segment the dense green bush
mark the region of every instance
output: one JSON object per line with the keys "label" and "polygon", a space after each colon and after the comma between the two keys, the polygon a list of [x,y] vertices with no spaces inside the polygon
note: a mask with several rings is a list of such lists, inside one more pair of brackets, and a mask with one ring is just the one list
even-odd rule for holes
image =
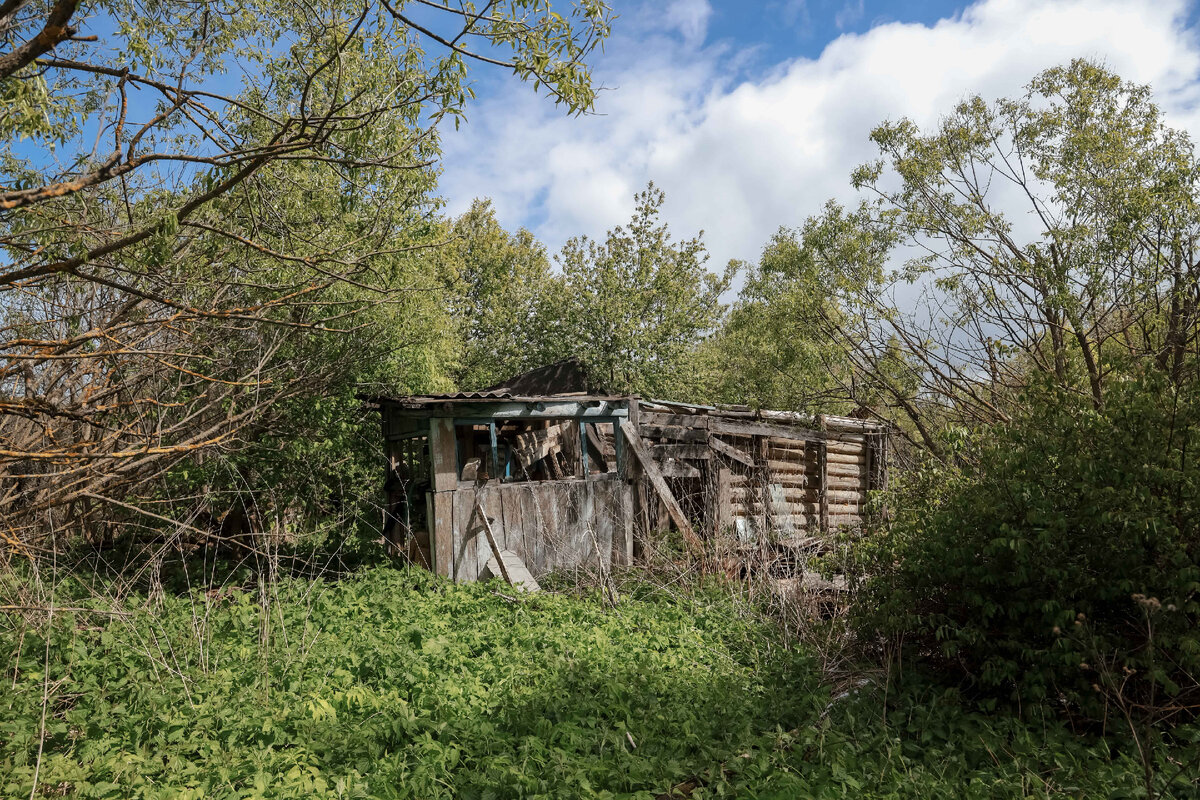
{"label": "dense green bush", "polygon": [[860,542],[856,549],[865,585],[858,601],[858,617],[868,632],[901,638],[909,651],[942,657],[946,666],[963,671],[981,687],[1026,699],[1063,695],[1077,707],[1096,712],[1123,710],[1170,716],[1200,702],[1200,458],[1200,400],[1194,391],[1175,391],[1157,373],[1112,380],[1102,409],[1077,393],[1045,386],[1028,390],[1021,400],[1024,411],[1011,422],[958,438],[955,466],[931,465],[904,479],[888,500],[893,524]]}

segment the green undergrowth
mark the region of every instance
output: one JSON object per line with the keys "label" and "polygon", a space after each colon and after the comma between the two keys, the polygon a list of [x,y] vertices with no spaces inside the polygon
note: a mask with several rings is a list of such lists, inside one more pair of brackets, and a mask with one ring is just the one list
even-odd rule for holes
{"label": "green undergrowth", "polygon": [[[376,798],[656,797],[869,798],[1138,797],[1146,792],[1143,765],[1120,740],[1077,737],[1046,714],[989,714],[968,710],[955,694],[918,687],[885,690],[869,683],[837,698],[821,686],[812,659],[786,645],[769,624],[728,593],[697,590],[682,596],[648,588],[625,592],[615,607],[598,595],[544,593],[512,603],[493,585],[452,585],[416,571],[376,567],[337,581],[280,580],[263,603],[260,591],[232,589],[128,600],[124,617],[58,612],[48,641],[14,615],[0,619],[0,797],[29,797],[37,769],[37,795],[128,798]],[[1186,796],[1192,731],[1176,731],[1177,741],[1157,748],[1152,773],[1159,796]],[[40,760],[39,745],[44,694],[48,698]]]}

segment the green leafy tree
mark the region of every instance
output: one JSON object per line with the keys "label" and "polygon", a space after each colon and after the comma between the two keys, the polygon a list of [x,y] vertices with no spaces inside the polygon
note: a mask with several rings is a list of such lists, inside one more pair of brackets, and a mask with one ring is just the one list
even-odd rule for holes
{"label": "green leafy tree", "polygon": [[1120,354],[1147,359],[1171,375],[1173,384],[1184,381],[1200,328],[1197,245],[1200,229],[1196,205],[1197,160],[1189,137],[1165,125],[1147,87],[1130,84],[1090,62],[1080,61],[1039,74],[1024,97],[989,103],[978,97],[963,102],[930,133],[907,120],[886,123],[872,132],[882,157],[855,171],[854,184],[873,197],[851,214],[835,208],[810,223],[805,247],[845,252],[849,265],[870,277],[841,304],[860,324],[848,352],[865,372],[884,342],[897,340],[909,357],[909,382],[920,386],[919,400],[881,375],[879,383],[895,397],[897,409],[920,431],[921,443],[935,452],[937,419],[969,425],[1007,420],[1020,404],[1020,390],[1032,375],[1048,372],[1059,386],[1085,393],[1100,408]]}
{"label": "green leafy tree", "polygon": [[[572,113],[588,108],[594,96],[584,58],[608,32],[609,11],[599,2],[581,0],[564,16],[541,0],[511,0],[477,8],[429,3],[303,3],[269,0],[232,4],[43,1],[5,4],[0,11],[0,172],[0,249],[0,381],[1,519],[21,537],[45,537],[50,519],[60,531],[76,531],[159,492],[159,478],[186,459],[229,453],[302,420],[295,399],[338,395],[353,378],[398,383],[361,367],[365,362],[394,365],[401,350],[426,367],[434,358],[427,334],[443,328],[389,320],[429,321],[437,302],[408,296],[445,284],[420,269],[420,255],[440,245],[435,171],[439,126],[462,116],[470,99],[467,64],[489,63],[545,89]],[[437,370],[411,369],[435,383]]]}
{"label": "green leafy tree", "polygon": [[[883,631],[986,691],[1021,698],[1055,695],[1085,714],[1119,710],[1130,724],[1174,719],[1200,699],[1196,636],[1200,540],[1197,536],[1194,449],[1200,307],[1198,162],[1189,136],[1165,125],[1147,87],[1134,85],[1084,60],[1037,75],[1019,100],[967,100],[929,133],[907,120],[883,125],[872,134],[884,157],[856,171],[855,184],[875,195],[852,215],[835,209],[814,222],[812,248],[848,253],[847,263],[869,268],[869,279],[842,304],[865,324],[843,341],[848,356],[890,394],[928,457],[915,473],[902,476],[888,504],[894,519],[856,546],[864,588],[857,609],[872,634]],[[890,342],[900,350],[887,373],[869,357]]]}
{"label": "green leafy tree", "polygon": [[674,242],[667,225],[658,218],[666,195],[652,184],[636,196],[636,210],[629,224],[610,230],[603,244],[581,236],[568,241],[558,257],[564,278],[546,302],[549,355],[582,357],[596,380],[613,390],[655,396],[687,395],[694,379],[686,368],[689,356],[720,321],[724,308],[720,297],[729,288],[736,266],[732,264],[719,276],[705,269],[707,254],[700,237]]}
{"label": "green leafy tree", "polygon": [[839,253],[832,258],[815,246],[812,223],[803,230],[780,229],[767,244],[757,265],[747,267],[745,282],[719,333],[706,342],[701,357],[721,367],[712,371],[715,381],[710,391],[717,401],[770,408],[832,413],[849,411],[860,404],[871,404],[875,400],[864,380],[843,355],[842,336],[850,336],[849,324],[841,301],[856,279]]}
{"label": "green leafy tree", "polygon": [[456,384],[465,389],[478,389],[544,363],[545,309],[546,298],[562,280],[552,273],[544,246],[526,229],[510,235],[499,223],[489,201],[476,201],[466,213],[454,221],[451,230],[454,242],[442,254],[451,261],[453,315],[458,324],[462,347],[455,375]]}

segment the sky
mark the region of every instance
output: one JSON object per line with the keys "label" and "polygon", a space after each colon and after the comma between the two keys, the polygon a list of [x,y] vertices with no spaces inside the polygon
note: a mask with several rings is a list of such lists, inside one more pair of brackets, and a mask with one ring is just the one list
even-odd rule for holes
{"label": "sky", "polygon": [[883,120],[905,117],[931,127],[959,101],[976,93],[987,99],[1017,95],[1039,71],[1081,56],[1100,61],[1129,80],[1152,85],[1169,122],[1200,137],[1200,45],[1197,4],[1180,0],[983,0],[970,4],[946,2],[903,3],[868,0],[661,0],[644,2],[612,1],[618,19],[603,52],[592,57],[594,81],[603,88],[593,114],[571,118],[515,78],[477,71],[477,101],[460,131],[445,131],[442,188],[450,213],[462,213],[476,197],[490,198],[506,228],[527,227],[555,253],[571,235],[600,236],[632,215],[634,194],[652,181],[667,193],[663,215],[678,240],[703,231],[714,270],[731,259],[756,260],[771,235],[782,226],[797,227],[831,198],[852,202],[850,170],[875,155],[868,132]]}

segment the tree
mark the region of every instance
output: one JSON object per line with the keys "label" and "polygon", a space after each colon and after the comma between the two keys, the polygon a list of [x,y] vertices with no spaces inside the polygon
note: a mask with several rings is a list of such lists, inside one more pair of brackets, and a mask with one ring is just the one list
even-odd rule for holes
{"label": "tree", "polygon": [[[854,184],[874,197],[851,213],[835,206],[809,223],[804,246],[817,258],[833,257],[869,278],[839,300],[853,324],[839,340],[858,369],[874,374],[926,448],[936,454],[938,421],[970,426],[1011,419],[1031,375],[1047,373],[1059,387],[1086,395],[1097,409],[1103,406],[1109,381],[1131,360],[1166,371],[1175,386],[1191,381],[1200,315],[1196,179],[1198,165],[1190,138],[1165,125],[1147,87],[1132,85],[1088,61],[1077,62],[1039,74],[1023,98],[988,103],[977,97],[963,103],[928,135],[907,119],[882,125],[871,134],[883,157],[856,170]],[[897,382],[871,366],[890,341],[900,343],[908,380]]]}
{"label": "tree", "polygon": [[812,248],[803,246],[805,231],[782,228],[770,239],[757,265],[747,267],[745,282],[729,314],[716,335],[706,342],[700,359],[720,366],[710,371],[714,379],[709,391],[716,401],[766,408],[797,410],[811,413],[849,411],[858,403],[869,402],[858,375],[849,368],[839,346],[831,340],[827,319],[840,319],[844,316],[837,302],[839,282],[850,278],[841,265],[814,258]]}
{"label": "tree", "polygon": [[[37,0],[0,5],[0,167],[5,175],[0,195],[0,337],[3,341],[0,369],[0,517],[12,534],[26,541],[134,506],[166,472],[192,454],[234,449],[276,424],[291,398],[324,394],[357,361],[384,357],[420,341],[417,330],[387,323],[377,312],[386,305],[412,312],[411,289],[428,292],[438,281],[420,269],[419,256],[442,244],[434,212],[439,125],[462,114],[471,95],[464,73],[469,61],[498,65],[547,90],[573,113],[588,108],[594,95],[583,59],[608,32],[608,10],[596,0],[581,0],[565,18],[541,0],[490,3],[482,12],[469,5],[308,2],[264,0],[227,6],[102,0],[83,9],[73,0]],[[365,336],[366,325],[381,325],[388,335]],[[104,37],[78,35],[92,27]]]}
{"label": "tree", "polygon": [[[1186,718],[1200,701],[1197,583],[1200,573],[1195,456],[1200,283],[1197,159],[1191,139],[1165,125],[1147,87],[1133,85],[1087,61],[1040,73],[1018,100],[968,100],[927,134],[908,121],[884,124],[872,133],[884,158],[856,171],[855,184],[874,196],[851,213],[833,206],[806,229],[805,246],[817,258],[835,259],[866,277],[838,299],[848,322],[829,319],[848,358],[889,394],[927,455],[919,469],[897,475],[887,505],[893,514],[852,547],[861,587],[855,611],[872,638],[881,633],[981,689],[1017,700],[1053,697],[1079,715],[1123,714],[1145,757],[1152,741],[1137,723]],[[889,346],[900,350],[887,371],[874,356]]]}
{"label": "tree", "polygon": [[458,322],[462,344],[455,376],[456,384],[465,389],[479,389],[546,362],[544,327],[548,321],[545,306],[547,297],[561,280],[552,274],[545,248],[529,231],[522,229],[511,235],[498,223],[490,201],[477,201],[452,226],[453,245],[443,252],[451,260],[453,316]]}
{"label": "tree", "polygon": [[547,302],[547,311],[556,322],[548,326],[550,355],[580,355],[595,377],[612,391],[641,393],[652,396],[686,395],[690,380],[685,367],[689,355],[719,323],[724,308],[720,298],[730,285],[736,266],[731,264],[720,276],[703,267],[708,257],[700,237],[673,243],[667,224],[658,220],[665,194],[652,184],[635,197],[636,210],[628,226],[611,229],[602,245],[583,236],[569,240],[558,257],[564,275],[561,287]]}

